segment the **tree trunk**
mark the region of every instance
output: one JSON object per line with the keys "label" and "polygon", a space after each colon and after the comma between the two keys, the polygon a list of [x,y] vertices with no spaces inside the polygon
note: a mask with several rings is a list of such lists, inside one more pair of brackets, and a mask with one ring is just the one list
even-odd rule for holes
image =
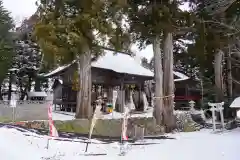
{"label": "tree trunk", "polygon": [[8,100],[11,100],[12,86],[12,74],[14,73],[10,72],[9,75],[9,80],[8,93]]}
{"label": "tree trunk", "polygon": [[214,60],[214,68],[215,80],[216,96],[216,101],[218,102],[222,102],[224,99],[224,95],[223,78],[223,64],[222,66],[223,58],[224,54],[223,53],[221,50],[219,50],[215,53]]}
{"label": "tree trunk", "polygon": [[77,102],[76,113],[75,117],[78,118],[91,118],[92,114],[91,97],[92,82],[91,75],[91,56],[90,52],[87,52],[87,53],[80,55],[78,62],[78,66],[79,84],[79,88],[77,98]]}
{"label": "tree trunk", "polygon": [[232,75],[232,71],[231,56],[231,52],[229,47],[229,49],[227,63],[227,80],[228,88],[227,86],[228,90],[228,97],[230,101],[233,97],[233,90]]}
{"label": "tree trunk", "polygon": [[175,120],[173,112],[174,110],[174,83],[173,64],[173,38],[172,33],[166,33],[164,38],[163,47],[164,58],[163,61],[164,65],[163,80],[163,89],[165,99],[164,97],[163,101],[164,108],[163,117],[163,122],[165,126],[165,131],[168,132],[172,131],[175,127]]}
{"label": "tree trunk", "polygon": [[3,100],[2,94],[1,89],[2,91],[2,82],[0,82],[0,100]]}
{"label": "tree trunk", "polygon": [[163,98],[162,100],[163,94],[163,87],[162,89],[163,83],[163,76],[162,59],[161,50],[160,46],[161,42],[160,36],[156,36],[154,40],[153,39],[153,44],[154,62],[154,69],[155,77],[154,75],[155,81],[155,99],[154,108],[154,112],[153,114],[156,120],[156,124],[158,125],[162,125],[163,106]]}
{"label": "tree trunk", "polygon": [[41,82],[39,78],[37,78],[36,77],[35,82],[34,88],[35,92],[41,92]]}
{"label": "tree trunk", "polygon": [[27,89],[27,84],[24,88],[23,83],[23,82],[22,78],[19,78],[20,94],[19,100],[24,100],[24,99],[26,95]]}
{"label": "tree trunk", "polygon": [[29,93],[31,91],[32,83],[32,79],[29,75],[28,79],[28,83],[27,90]]}
{"label": "tree trunk", "polygon": [[[233,85],[232,70],[231,55],[231,49],[229,45],[229,49],[228,56],[226,63],[227,65],[227,91],[228,103],[230,104],[232,102],[233,96]],[[232,118],[236,116],[236,112],[235,109],[231,108],[226,105],[225,104],[224,113],[225,117],[228,118]]]}

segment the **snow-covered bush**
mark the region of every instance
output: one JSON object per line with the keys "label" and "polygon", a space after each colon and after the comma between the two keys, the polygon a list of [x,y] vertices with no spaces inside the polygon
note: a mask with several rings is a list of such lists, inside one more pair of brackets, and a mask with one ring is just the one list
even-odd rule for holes
{"label": "snow-covered bush", "polygon": [[205,111],[203,110],[194,110],[196,109],[190,111],[191,115],[191,116],[193,120],[194,121],[199,124],[204,125],[205,125],[206,120]]}
{"label": "snow-covered bush", "polygon": [[194,121],[193,120],[191,114],[191,112],[187,111],[175,111],[176,121],[176,126],[177,131],[184,132],[191,132],[195,131],[200,130],[201,126]]}

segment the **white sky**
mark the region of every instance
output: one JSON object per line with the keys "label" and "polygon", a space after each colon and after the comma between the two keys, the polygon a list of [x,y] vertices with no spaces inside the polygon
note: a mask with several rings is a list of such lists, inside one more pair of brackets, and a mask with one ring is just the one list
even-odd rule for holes
{"label": "white sky", "polygon": [[[29,17],[35,12],[37,7],[36,6],[35,4],[36,0],[3,0],[3,4],[6,9],[7,9],[11,12],[11,16],[13,17],[16,23],[16,25],[20,25],[22,20]],[[147,48],[141,51],[137,50],[137,49],[135,46],[134,49],[135,49],[137,53],[137,57],[146,57],[149,61],[153,56],[152,46],[150,45],[151,46],[147,46]],[[184,5],[180,8],[184,9],[188,8],[187,3],[186,5]]]}
{"label": "white sky", "polygon": [[3,6],[11,12],[11,15],[14,19],[17,25],[19,25],[23,19],[24,19],[31,16],[36,10],[36,8],[37,8],[35,4],[36,0],[2,0],[3,2]]}

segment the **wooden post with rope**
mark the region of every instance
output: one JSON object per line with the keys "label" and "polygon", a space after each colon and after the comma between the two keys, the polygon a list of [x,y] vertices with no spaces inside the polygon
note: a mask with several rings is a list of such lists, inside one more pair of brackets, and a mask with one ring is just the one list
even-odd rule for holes
{"label": "wooden post with rope", "polygon": [[88,142],[86,144],[85,152],[89,151],[88,150],[89,143],[91,143],[91,138],[93,130],[96,124],[100,114],[101,110],[101,105],[102,101],[103,100],[99,99],[96,101],[97,103],[94,114],[93,115],[91,122],[89,133],[88,138]]}

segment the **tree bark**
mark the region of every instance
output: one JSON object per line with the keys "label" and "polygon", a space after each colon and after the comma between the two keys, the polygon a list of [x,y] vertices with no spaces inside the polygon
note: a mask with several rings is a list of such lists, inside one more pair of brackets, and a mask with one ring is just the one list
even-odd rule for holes
{"label": "tree bark", "polygon": [[232,75],[232,69],[231,56],[231,52],[229,47],[229,49],[227,63],[227,80],[228,88],[227,86],[228,90],[228,98],[231,100],[233,96],[233,90]]}
{"label": "tree bark", "polygon": [[173,65],[173,37],[172,33],[168,33],[168,31],[165,35],[163,45],[163,50],[164,56],[163,61],[164,65],[163,82],[163,88],[164,96],[163,103],[164,107],[163,122],[165,126],[165,131],[168,132],[172,131],[175,127],[175,120],[173,112],[174,110],[174,84]]}
{"label": "tree bark", "polygon": [[30,92],[31,91],[32,83],[32,77],[28,76],[28,82],[27,91]]}
{"label": "tree bark", "polygon": [[9,80],[8,93],[8,100],[11,100],[12,86],[12,77],[13,75],[12,74],[14,73],[10,72],[9,75]]}
{"label": "tree bark", "polygon": [[28,88],[26,84],[24,88],[23,83],[23,79],[21,78],[19,78],[20,94],[20,96],[19,100],[24,100],[25,97],[27,92],[27,88]]}
{"label": "tree bark", "polygon": [[91,118],[92,114],[91,97],[92,82],[91,75],[91,56],[90,51],[84,54],[80,55],[78,62],[78,69],[79,81],[79,85],[77,99],[76,113],[75,117],[78,118],[82,119],[85,118]]}
{"label": "tree bark", "polygon": [[2,91],[2,82],[0,82],[0,100],[3,100],[2,94],[1,89]]}
{"label": "tree bark", "polygon": [[155,81],[155,96],[154,111],[153,115],[156,120],[156,124],[158,125],[162,125],[163,105],[163,98],[162,100],[163,94],[163,87],[162,89],[163,83],[163,76],[162,59],[161,50],[160,46],[161,42],[160,36],[156,36],[153,40],[153,44],[154,62],[154,69],[155,77],[154,75]]}
{"label": "tree bark", "polygon": [[223,54],[222,50],[218,50],[215,54],[214,59],[214,68],[215,80],[216,96],[216,101],[219,102],[223,101],[224,99],[224,95],[223,78],[223,65],[222,65],[224,53]]}
{"label": "tree bark", "polygon": [[39,78],[35,78],[35,83],[34,88],[35,92],[41,92],[41,82]]}

